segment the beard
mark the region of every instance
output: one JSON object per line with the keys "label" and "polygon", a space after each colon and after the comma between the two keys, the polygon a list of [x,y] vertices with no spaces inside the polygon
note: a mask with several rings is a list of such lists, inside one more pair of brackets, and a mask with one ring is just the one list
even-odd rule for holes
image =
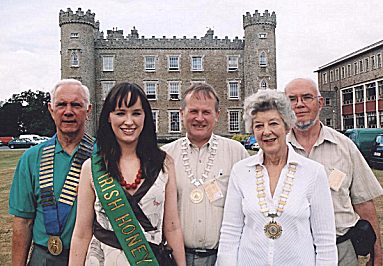
{"label": "beard", "polygon": [[317,120],[319,120],[319,111],[317,115],[314,119],[312,119],[307,121],[303,121],[299,122],[297,121],[295,126],[298,130],[305,131],[306,131],[316,124]]}

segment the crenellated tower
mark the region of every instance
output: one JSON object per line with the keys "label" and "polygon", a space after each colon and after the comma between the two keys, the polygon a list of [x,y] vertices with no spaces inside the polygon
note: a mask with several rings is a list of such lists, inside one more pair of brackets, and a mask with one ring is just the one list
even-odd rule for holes
{"label": "crenellated tower", "polygon": [[[84,12],[80,8],[74,13],[69,7],[66,11],[60,10],[59,17],[59,25],[61,29],[61,78],[72,78],[80,80],[85,85],[89,88],[90,93],[91,103],[95,103],[96,95],[96,76],[95,43],[95,39],[99,33],[99,21],[95,22],[95,14],[90,11]],[[87,131],[92,134],[95,134],[96,122],[96,104],[90,117],[90,123],[87,124]]]}
{"label": "crenellated tower", "polygon": [[275,33],[276,23],[276,16],[275,12],[269,13],[267,9],[262,15],[256,10],[252,16],[248,11],[243,17],[243,23],[245,39],[244,42],[244,73],[245,97],[263,88],[267,88],[276,89],[276,39]]}

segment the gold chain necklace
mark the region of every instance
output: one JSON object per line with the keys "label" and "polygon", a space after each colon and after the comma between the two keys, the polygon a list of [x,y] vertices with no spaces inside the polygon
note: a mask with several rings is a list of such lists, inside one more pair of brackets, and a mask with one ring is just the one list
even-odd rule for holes
{"label": "gold chain necklace", "polygon": [[186,175],[190,179],[190,183],[196,187],[192,189],[190,194],[190,198],[192,202],[196,204],[202,202],[204,195],[204,190],[200,188],[200,187],[208,177],[215,158],[217,153],[218,142],[214,134],[211,142],[212,144],[210,148],[208,159],[204,170],[200,178],[195,177],[190,165],[190,161],[189,157],[188,152],[187,138],[185,137],[182,141],[181,148],[182,152],[181,155]]}
{"label": "gold chain necklace", "polygon": [[275,239],[279,238],[282,233],[282,226],[275,221],[275,218],[281,216],[284,210],[290,192],[291,192],[293,184],[297,166],[297,164],[290,162],[289,165],[288,170],[281,193],[279,197],[278,205],[275,213],[270,213],[270,211],[266,201],[265,184],[263,172],[263,168],[260,164],[256,166],[256,179],[257,191],[258,203],[261,211],[265,217],[270,217],[271,221],[264,226],[264,230],[265,234],[268,238]]}

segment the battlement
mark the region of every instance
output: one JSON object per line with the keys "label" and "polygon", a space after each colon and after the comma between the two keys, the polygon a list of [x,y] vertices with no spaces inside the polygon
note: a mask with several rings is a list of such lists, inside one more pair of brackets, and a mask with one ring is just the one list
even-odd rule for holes
{"label": "battlement", "polygon": [[67,11],[60,10],[59,17],[59,24],[60,28],[63,24],[72,23],[81,23],[90,25],[97,29],[98,29],[99,25],[99,21],[95,22],[95,13],[93,13],[88,9],[85,14],[79,7],[78,9],[75,13],[69,8],[67,8]]}
{"label": "battlement", "polygon": [[115,29],[111,30],[107,30],[107,35],[104,39],[104,32],[100,33],[95,41],[96,48],[103,49],[176,49],[229,49],[242,50],[245,42],[237,37],[231,41],[226,35],[225,39],[220,39],[216,36],[214,36],[214,31],[209,28],[204,37],[198,38],[195,36],[192,38],[186,38],[186,35],[182,38],[178,38],[174,35],[173,38],[167,38],[164,35],[161,39],[154,36],[150,38],[145,38],[145,36],[139,36],[138,31],[134,26],[130,34],[124,38],[123,31]]}
{"label": "battlement", "polygon": [[246,15],[243,15],[243,25],[244,29],[248,26],[252,25],[261,24],[267,24],[276,27],[276,15],[273,11],[271,15],[268,11],[269,10],[265,10],[265,11],[262,15],[257,11],[259,10],[255,10],[255,12],[252,16],[250,13],[251,12],[246,12]]}

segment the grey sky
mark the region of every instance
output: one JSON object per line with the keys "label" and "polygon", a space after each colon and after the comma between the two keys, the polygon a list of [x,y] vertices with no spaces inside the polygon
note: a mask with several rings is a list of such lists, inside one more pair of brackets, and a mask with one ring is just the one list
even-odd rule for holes
{"label": "grey sky", "polygon": [[208,28],[212,28],[218,38],[243,38],[242,15],[249,11],[252,15],[256,9],[263,13],[265,9],[276,12],[277,18],[276,38],[277,42],[277,73],[278,89],[283,91],[283,86],[291,79],[297,77],[309,77],[316,80],[317,76],[313,72],[323,65],[340,57],[383,39],[382,13],[383,9],[383,0],[318,0],[314,1],[282,0],[159,0],[114,0],[110,1],[72,0],[63,1],[57,0],[1,0],[0,19],[0,75],[1,87],[0,100],[8,99],[15,93],[19,93],[28,89],[48,91],[60,77],[60,29],[58,25],[58,16],[60,9],[66,10],[69,6],[74,12],[80,7],[85,11],[89,9],[96,14],[96,20],[100,20],[100,30],[105,32],[114,27],[124,30],[126,36],[134,25],[141,36],[148,38],[152,36],[160,37],[165,36],[169,38],[187,36],[188,38],[204,36]]}

